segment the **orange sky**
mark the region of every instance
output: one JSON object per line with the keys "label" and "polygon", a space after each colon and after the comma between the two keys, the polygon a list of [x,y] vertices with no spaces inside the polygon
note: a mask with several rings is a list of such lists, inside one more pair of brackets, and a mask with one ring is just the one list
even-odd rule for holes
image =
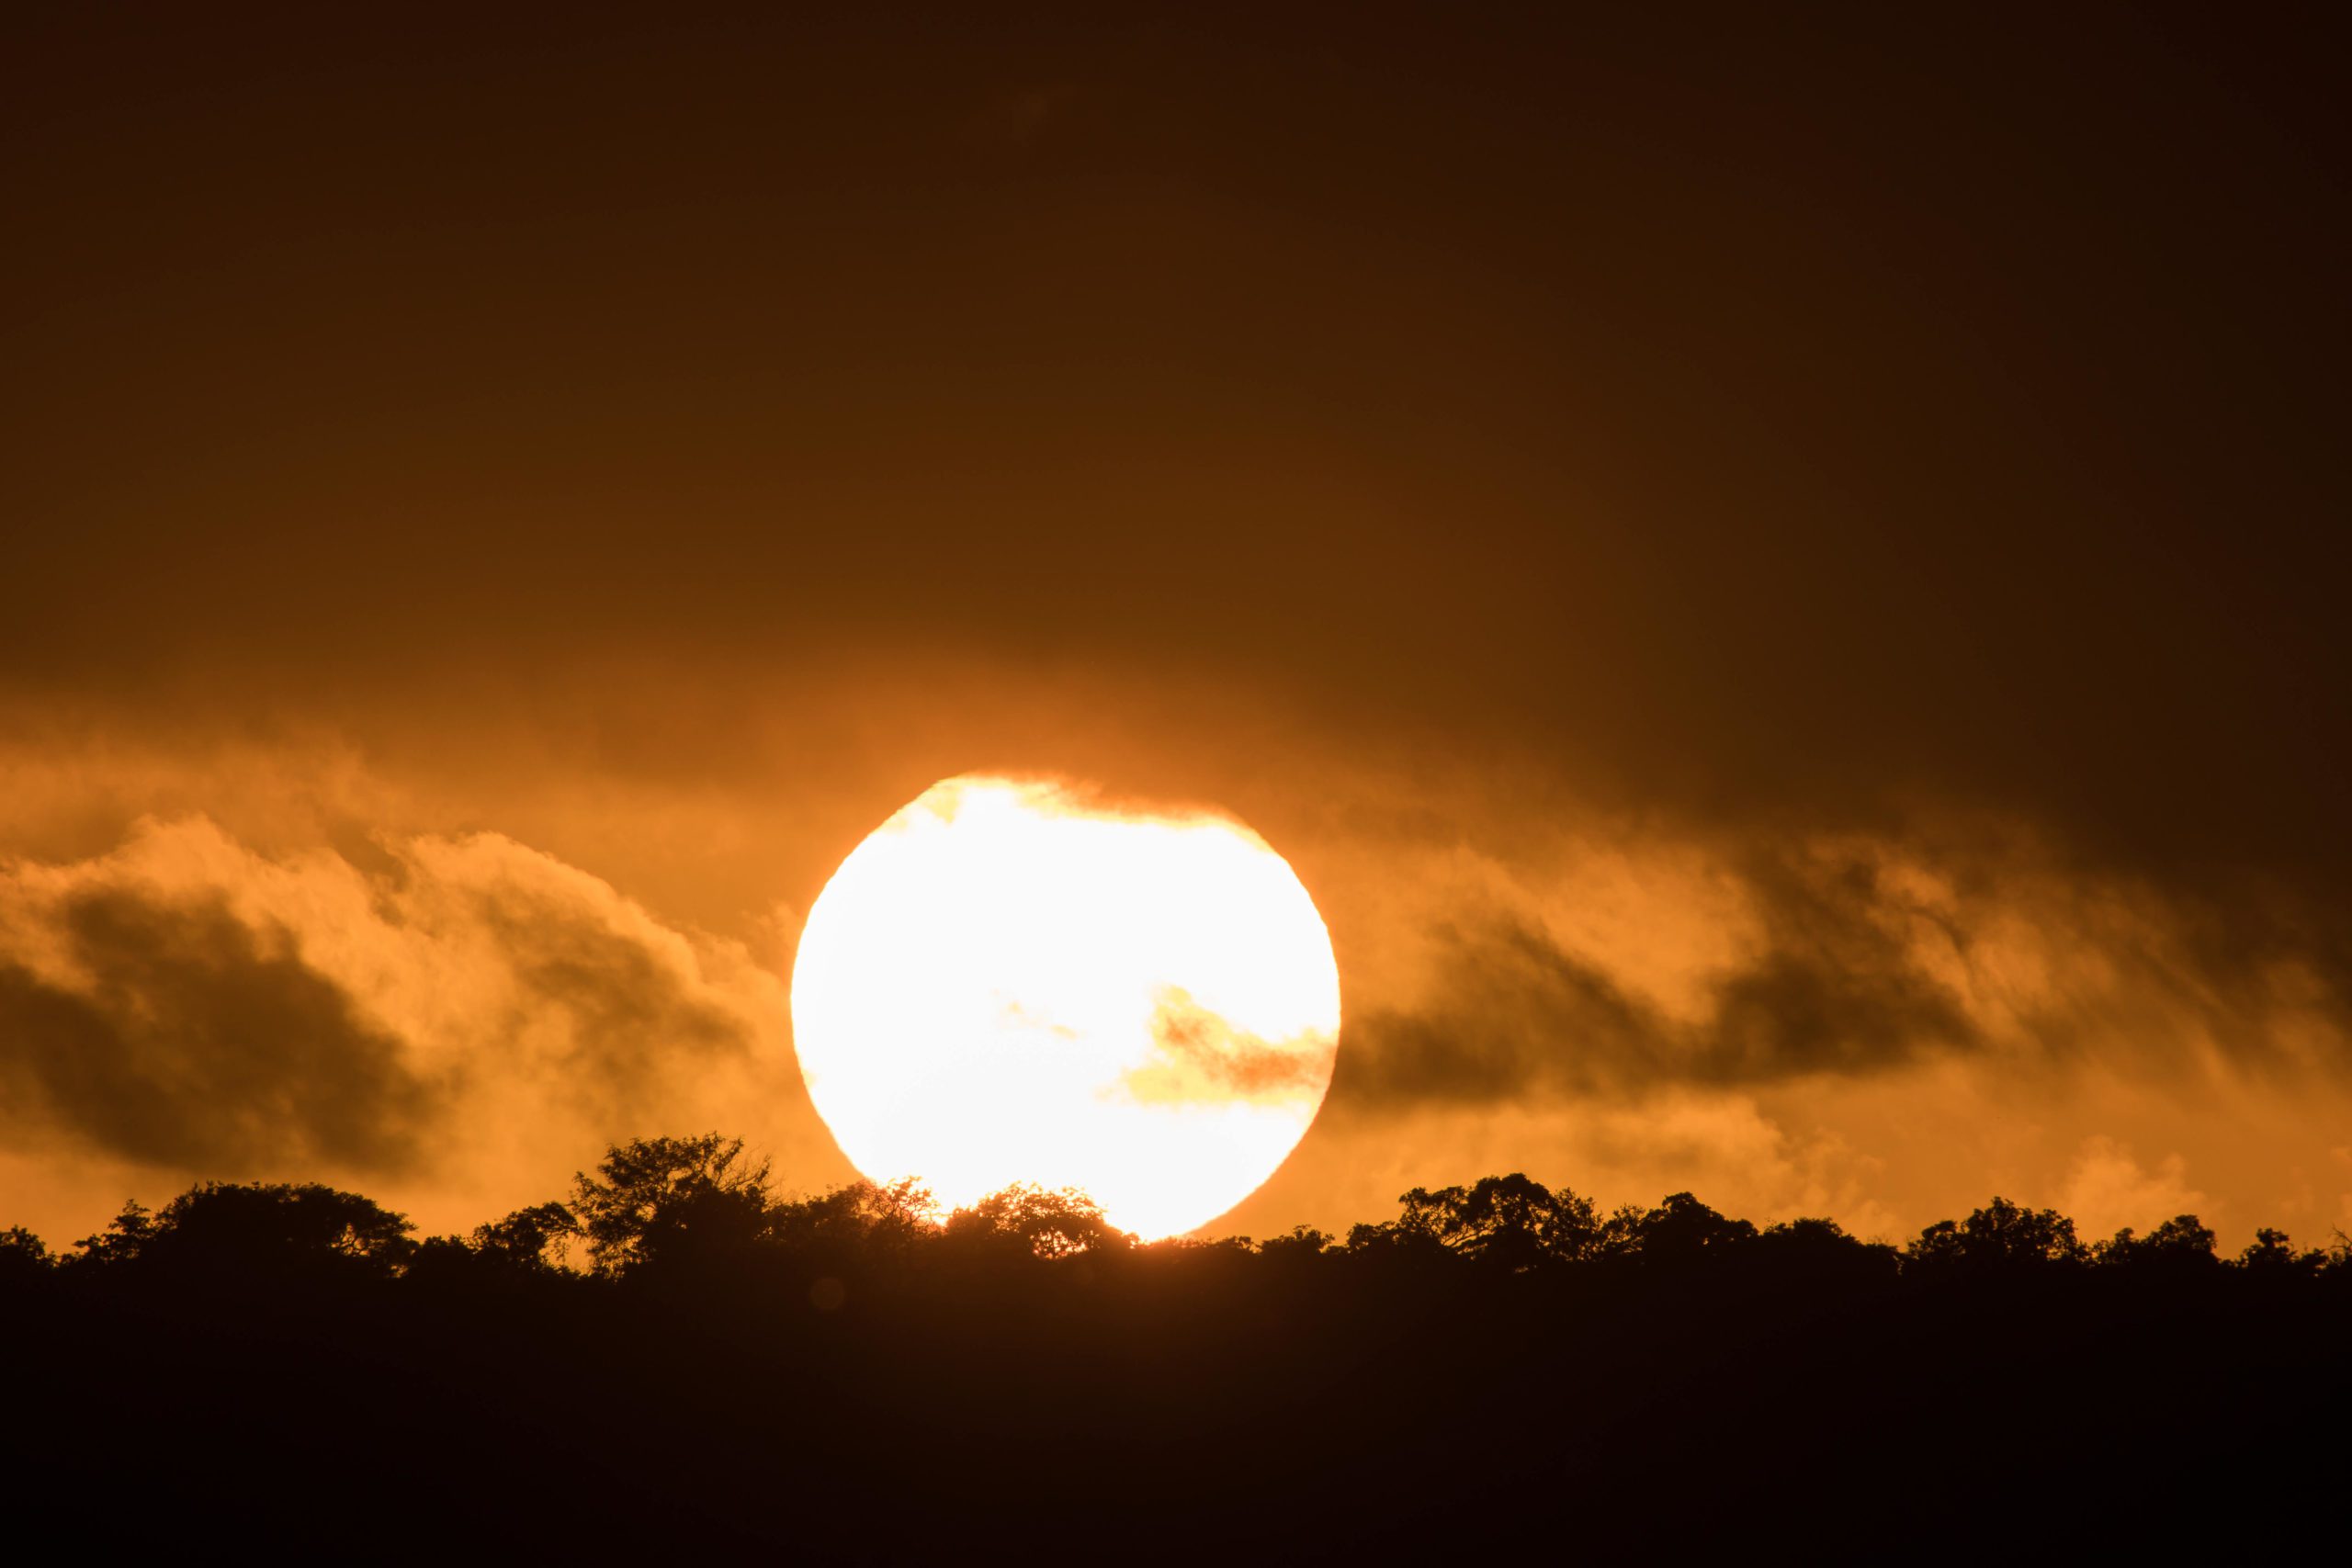
{"label": "orange sky", "polygon": [[718,1125],[760,1141],[796,1184],[848,1174],[797,1089],[782,997],[800,912],[856,840],[937,777],[1049,771],[1238,812],[1295,865],[1333,931],[1348,1014],[1332,1095],[1295,1156],[1229,1224],[1257,1233],[1381,1215],[1402,1188],[1514,1168],[1618,1201],[1683,1188],[1758,1220],[1815,1212],[1895,1235],[2004,1191],[2107,1230],[2194,1208],[2228,1235],[2352,1224],[2352,840],[2341,828],[2347,656],[2325,537],[2342,515],[2346,128],[2318,38],[2093,8],[2014,30],[1975,18],[1634,21],[1370,7],[1323,17],[1139,7],[1032,19],[404,20],[397,32],[308,14],[268,27],[62,13],[4,24],[0,175],[13,213],[0,476],[12,592],[0,638],[0,1212],[62,1241],[200,1176],[331,1178],[452,1227],[555,1191],[611,1137]]}

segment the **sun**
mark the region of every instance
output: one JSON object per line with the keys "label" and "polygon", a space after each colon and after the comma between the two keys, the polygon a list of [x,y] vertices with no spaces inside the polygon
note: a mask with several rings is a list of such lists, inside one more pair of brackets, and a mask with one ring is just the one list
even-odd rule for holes
{"label": "sun", "polygon": [[1230,818],[1199,811],[1157,813],[1111,807],[1062,783],[969,775],[939,782],[878,828],[839,867],[808,913],[794,965],[790,1003],[799,1063],[816,1108],[858,1170],[878,1182],[913,1176],[952,1207],[1019,1181],[1083,1189],[1116,1224],[1150,1239],[1196,1229],[1239,1202],[1280,1166],[1312,1122],[1331,1079],[1340,1024],[1339,976],[1327,927],[1292,867],[1258,835]]}

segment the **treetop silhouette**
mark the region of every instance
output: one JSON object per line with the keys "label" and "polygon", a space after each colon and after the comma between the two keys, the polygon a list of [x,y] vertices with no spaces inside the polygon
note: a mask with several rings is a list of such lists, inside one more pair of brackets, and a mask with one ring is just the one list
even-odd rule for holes
{"label": "treetop silhouette", "polygon": [[1393,1221],[1355,1224],[1342,1239],[1306,1226],[1267,1240],[1140,1242],[1113,1226],[1085,1193],[1018,1184],[945,1214],[920,1184],[854,1182],[817,1195],[779,1196],[768,1161],[750,1154],[741,1140],[711,1133],[617,1144],[560,1199],[529,1205],[459,1235],[413,1240],[410,1221],[362,1196],[319,1184],[199,1183],[155,1213],[134,1201],[62,1258],[22,1226],[0,1234],[0,1289],[65,1275],[121,1272],[264,1280],[298,1275],[357,1280],[714,1278],[748,1266],[806,1265],[837,1275],[935,1261],[1007,1264],[1173,1257],[1214,1247],[1282,1267],[1318,1262],[1455,1267],[1492,1275],[1664,1273],[1732,1266],[1829,1280],[2008,1277],[2055,1269],[2187,1278],[2219,1269],[2278,1278],[2352,1277],[2352,1245],[2340,1233],[2329,1248],[2298,1250],[2285,1232],[2266,1228],[2234,1261],[2220,1258],[2213,1231],[2191,1214],[2086,1247],[2068,1217],[1996,1197],[1962,1220],[1933,1223],[1900,1249],[1856,1238],[1829,1218],[1802,1218],[1764,1228],[1722,1214],[1686,1191],[1602,1215],[1590,1199],[1514,1172],[1460,1186],[1407,1190]]}
{"label": "treetop silhouette", "polygon": [[[1815,1216],[1758,1227],[1682,1192],[1605,1213],[1588,1196],[1515,1172],[1401,1194],[1396,1215],[1347,1232],[1139,1243],[1080,1192],[1016,1186],[946,1213],[912,1182],[790,1195],[741,1140],[706,1134],[621,1143],[553,1197],[457,1234],[417,1239],[406,1216],[322,1184],[202,1183],[152,1212],[136,1203],[59,1257],[24,1228],[0,1232],[0,1323],[17,1347],[9,1474],[96,1518],[132,1496],[176,1529],[239,1508],[247,1533],[291,1530],[309,1555],[384,1528],[383,1496],[434,1538],[609,1561],[701,1540],[924,1561],[964,1549],[993,1520],[1022,1542],[1170,1540],[1184,1523],[1300,1559],[1500,1554],[1537,1499],[1581,1547],[1639,1558],[1772,1522],[1806,1542],[1850,1524],[1879,1551],[1924,1483],[1995,1495],[2018,1472],[2078,1478],[2034,1496],[2098,1496],[2192,1466],[2198,1485],[2228,1472],[2236,1443],[2352,1393],[2352,1241],[2303,1249],[2273,1229],[2229,1261],[2193,1215],[2086,1247],[2065,1216],[1997,1198],[1895,1248]],[[130,1432],[172,1458],[129,1482],[108,1462]],[[1939,1540],[1976,1517],[1939,1503]],[[2293,1477],[2269,1441],[2261,1478]]]}

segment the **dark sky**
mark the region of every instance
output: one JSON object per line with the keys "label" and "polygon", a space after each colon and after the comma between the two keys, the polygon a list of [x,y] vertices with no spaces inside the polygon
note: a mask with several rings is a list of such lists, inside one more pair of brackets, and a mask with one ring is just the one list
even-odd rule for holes
{"label": "dark sky", "polygon": [[[2337,1213],[2352,973],[2343,570],[2347,151],[2341,25],[2324,7],[1702,8],[1639,17],[1554,6],[1182,6],[645,10],[15,8],[0,28],[1,491],[9,592],[0,628],[1,914],[0,1069],[24,1158],[84,1149],[97,1190],[244,1143],[109,1134],[154,1041],[119,1027],[119,1077],[61,1087],[60,996],[178,997],[198,1040],[252,1034],[218,987],[277,963],[293,1020],[336,1016],[370,1066],[273,1047],[251,1069],[305,1132],[250,1152],[361,1168],[401,1139],[349,1107],[448,1104],[456,1066],[378,1083],[378,1044],[454,1063],[478,1050],[339,960],[288,867],[424,897],[414,844],[485,831],[583,900],[600,941],[642,919],[662,986],[687,972],[667,939],[737,943],[747,1040],[775,1032],[752,997],[838,855],[932,778],[976,766],[1061,770],[1238,808],[1298,863],[1339,941],[1351,1021],[1328,1118],[1252,1223],[1333,1217],[1349,1129],[1394,1156],[1378,1179],[1491,1159],[1581,1184],[1798,1170],[1748,1200],[1916,1224],[1931,1197],[2173,1171],[2233,1226]],[[469,915],[464,951],[543,998],[505,923]],[[163,1121],[250,1111],[207,1066]],[[1919,1155],[1919,1125],[2034,1126],[2031,1147],[1968,1135]],[[220,844],[140,863],[138,818]],[[549,1058],[610,1074],[596,1016]],[[1730,1164],[1645,1156],[1668,1130]],[[2214,1073],[2248,1108],[2216,1133]],[[76,981],[40,976],[96,930]]]}

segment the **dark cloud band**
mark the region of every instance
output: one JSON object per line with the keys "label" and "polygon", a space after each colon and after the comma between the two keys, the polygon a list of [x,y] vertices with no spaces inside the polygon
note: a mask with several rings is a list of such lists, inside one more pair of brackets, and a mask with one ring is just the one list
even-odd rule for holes
{"label": "dark cloud band", "polygon": [[215,897],[182,903],[119,888],[74,896],[64,902],[54,929],[85,985],[47,981],[19,964],[0,964],[0,1080],[7,1083],[6,1120],[49,1125],[127,1159],[193,1170],[233,1172],[321,1161],[361,1171],[401,1172],[413,1163],[442,1093],[406,1067],[400,1040],[366,1021],[347,991],[303,961],[284,927],[247,925]]}

